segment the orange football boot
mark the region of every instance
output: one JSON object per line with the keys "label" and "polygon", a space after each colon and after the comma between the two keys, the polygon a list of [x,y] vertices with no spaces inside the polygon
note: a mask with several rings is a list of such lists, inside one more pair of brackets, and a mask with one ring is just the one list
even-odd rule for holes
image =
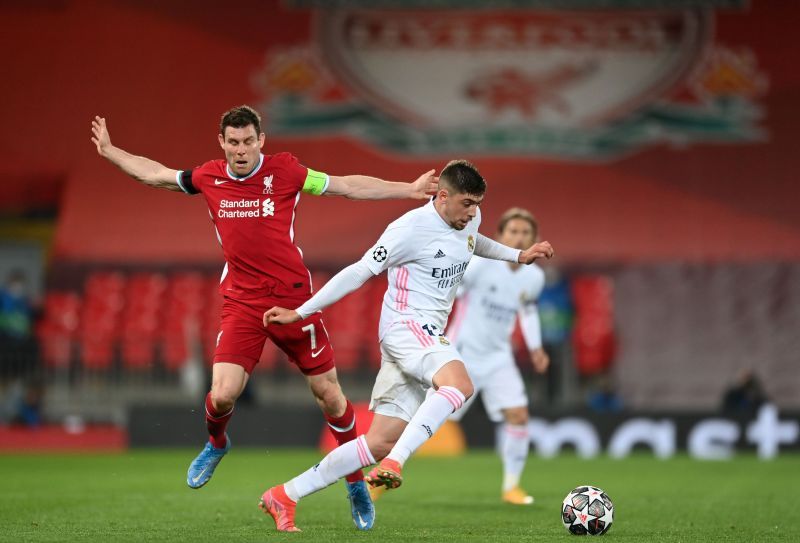
{"label": "orange football boot", "polygon": [[286,494],[283,485],[278,485],[268,490],[264,493],[259,501],[259,508],[265,513],[271,515],[275,522],[278,531],[291,532],[300,532],[301,530],[295,526],[295,520],[296,502],[292,501]]}
{"label": "orange football boot", "polygon": [[534,498],[521,488],[517,486],[502,493],[502,500],[507,503],[518,505],[530,505],[534,503]]}
{"label": "orange football boot", "polygon": [[377,467],[373,468],[365,477],[365,481],[372,487],[384,487],[387,489],[395,489],[402,485],[403,480],[402,475],[402,466],[396,461],[388,458],[384,458]]}

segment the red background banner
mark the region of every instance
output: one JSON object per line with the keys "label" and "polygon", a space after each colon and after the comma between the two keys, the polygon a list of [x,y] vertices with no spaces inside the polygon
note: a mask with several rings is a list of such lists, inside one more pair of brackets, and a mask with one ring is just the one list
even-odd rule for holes
{"label": "red background banner", "polygon": [[[173,168],[188,168],[222,155],[215,138],[220,113],[233,105],[259,102],[251,77],[271,48],[307,44],[312,38],[310,10],[288,8],[276,2],[244,1],[226,9],[208,1],[116,2],[54,0],[4,3],[0,10],[4,22],[2,72],[5,78],[0,105],[6,129],[0,135],[0,154],[6,167],[0,189],[1,199],[19,198],[18,184],[39,184],[46,190],[64,179],[54,255],[61,260],[120,262],[221,262],[221,255],[202,199],[141,187],[98,157],[90,140],[90,121],[96,113],[107,118],[113,142],[126,150],[156,159]],[[764,110],[765,141],[730,144],[693,144],[685,148],[661,146],[644,149],[620,159],[599,163],[579,163],[527,157],[466,156],[475,161],[489,182],[483,231],[490,234],[501,211],[514,204],[531,208],[541,221],[543,235],[557,247],[560,262],[624,262],[789,259],[800,258],[799,168],[800,75],[790,54],[800,6],[792,2],[753,2],[747,9],[716,12],[715,41],[732,48],[749,47],[769,82],[767,93],[756,101]],[[358,257],[392,219],[417,204],[410,202],[365,203],[304,196],[299,204],[296,237],[309,263],[346,263]],[[415,157],[386,152],[346,136],[283,140],[267,135],[266,152],[291,151],[307,166],[334,174],[363,173],[399,180],[412,179],[428,168],[441,168],[449,157]]]}

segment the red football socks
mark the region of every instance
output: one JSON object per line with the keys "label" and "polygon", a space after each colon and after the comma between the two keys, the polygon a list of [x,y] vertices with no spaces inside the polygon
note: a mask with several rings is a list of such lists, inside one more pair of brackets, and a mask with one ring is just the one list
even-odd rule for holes
{"label": "red football socks", "polygon": [[[348,399],[344,414],[339,417],[332,417],[325,414],[328,424],[329,430],[334,437],[337,443],[341,445],[357,438],[358,434],[356,424],[354,408]],[[346,480],[351,483],[360,481],[364,478],[361,469],[346,476]]]}
{"label": "red football socks", "polygon": [[227,413],[218,413],[214,407],[211,398],[211,393],[209,392],[206,397],[205,402],[206,422],[208,431],[210,436],[209,440],[215,448],[224,448],[227,444],[227,440],[225,432],[228,422],[231,417],[233,412],[233,407]]}

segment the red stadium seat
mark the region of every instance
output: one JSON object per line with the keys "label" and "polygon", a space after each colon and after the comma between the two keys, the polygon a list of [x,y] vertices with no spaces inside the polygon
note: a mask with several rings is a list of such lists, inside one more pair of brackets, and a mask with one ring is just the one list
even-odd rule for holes
{"label": "red stadium seat", "polygon": [[79,296],[72,292],[51,292],[46,294],[43,304],[43,316],[36,330],[40,344],[42,358],[45,365],[54,368],[68,368],[72,358],[73,348],[80,321],[79,319],[81,303]]}
{"label": "red stadium seat", "polygon": [[114,356],[114,342],[109,338],[105,338],[95,339],[90,337],[82,338],[81,345],[81,358],[84,369],[102,370],[106,370],[110,368],[113,362]]}
{"label": "red stadium seat", "polygon": [[575,317],[573,331],[573,340],[576,365],[581,375],[593,375],[607,370],[611,365],[616,354],[616,341],[614,332],[613,297],[613,285],[609,277],[595,275],[585,275],[573,279],[571,288],[575,310]]}
{"label": "red stadium seat", "polygon": [[201,351],[205,350],[203,342],[205,319],[204,312],[207,308],[208,277],[198,272],[178,272],[170,277],[161,300],[160,312],[161,320],[156,334],[161,347],[161,358],[166,368],[173,371],[181,369],[191,354],[190,347],[194,342],[199,342]]}
{"label": "red stadium seat", "polygon": [[221,312],[223,303],[223,299],[219,291],[219,277],[212,277],[206,280],[206,284],[204,288],[206,305],[201,326],[201,336],[204,347],[203,352],[209,366],[213,364],[213,356],[219,331]]}
{"label": "red stadium seat", "polygon": [[183,367],[187,360],[189,355],[186,342],[183,337],[168,337],[163,340],[161,352],[162,359],[166,368],[173,371],[177,370]]}
{"label": "red stadium seat", "polygon": [[47,367],[56,368],[68,368],[72,359],[72,352],[74,343],[74,339],[70,334],[66,334],[55,326],[48,322],[42,322],[37,327],[37,334],[40,344],[42,360]]}
{"label": "red stadium seat", "polygon": [[154,365],[155,355],[155,343],[152,337],[141,337],[131,336],[124,339],[121,344],[121,357],[124,368],[129,369],[143,371],[152,369]]}

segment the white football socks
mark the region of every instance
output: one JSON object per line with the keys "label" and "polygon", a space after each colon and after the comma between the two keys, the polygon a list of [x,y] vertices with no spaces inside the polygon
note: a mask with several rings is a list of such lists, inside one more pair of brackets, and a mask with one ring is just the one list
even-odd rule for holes
{"label": "white football socks", "polygon": [[387,457],[398,462],[403,465],[413,452],[432,436],[454,411],[460,408],[465,401],[465,397],[456,387],[442,386],[434,393],[428,396],[416,412]]}
{"label": "white football socks", "polygon": [[301,498],[328,487],[340,479],[357,470],[375,463],[374,459],[367,445],[365,435],[361,436],[338,447],[332,451],[318,464],[285,484],[284,488],[288,497],[296,502]]}
{"label": "white football socks", "polygon": [[504,473],[502,490],[505,492],[519,485],[519,482],[527,460],[530,440],[527,425],[513,425],[505,422],[502,427],[500,450]]}

